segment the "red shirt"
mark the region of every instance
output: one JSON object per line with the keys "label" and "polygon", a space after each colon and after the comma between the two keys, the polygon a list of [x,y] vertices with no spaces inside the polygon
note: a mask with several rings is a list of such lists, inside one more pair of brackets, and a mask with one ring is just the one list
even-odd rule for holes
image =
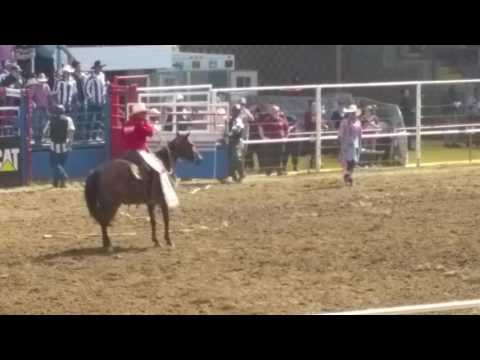
{"label": "red shirt", "polygon": [[267,115],[263,118],[262,125],[264,134],[267,138],[272,139],[279,139],[287,137],[288,131],[288,122],[281,118],[275,119],[272,115]]}
{"label": "red shirt", "polygon": [[147,150],[147,139],[153,136],[154,130],[152,126],[146,119],[146,118],[140,115],[131,117],[129,121],[124,125],[123,131],[126,147],[128,151],[135,150]]}

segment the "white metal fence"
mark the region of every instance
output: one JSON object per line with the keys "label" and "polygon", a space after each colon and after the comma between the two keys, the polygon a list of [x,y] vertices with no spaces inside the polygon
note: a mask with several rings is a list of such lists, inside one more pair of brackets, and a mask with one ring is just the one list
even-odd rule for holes
{"label": "white metal fence", "polygon": [[[365,132],[364,139],[404,139],[411,138],[410,142],[415,144],[413,155],[413,159],[408,159],[403,163],[406,165],[413,160],[415,166],[420,167],[424,162],[423,146],[426,140],[444,142],[447,148],[453,137],[454,145],[458,145],[456,140],[460,135],[469,151],[461,154],[465,156],[465,161],[475,161],[472,157],[472,143],[476,134],[480,134],[480,116],[475,119],[467,115],[468,111],[467,96],[473,91],[472,87],[480,83],[480,79],[453,81],[424,81],[348,84],[335,84],[292,86],[272,86],[264,87],[212,89],[212,98],[216,99],[220,95],[233,98],[231,95],[248,97],[252,94],[284,94],[288,92],[312,92],[316,114],[321,114],[324,105],[333,92],[347,91],[362,97],[366,91],[374,92],[378,94],[392,92],[399,96],[391,96],[389,103],[400,105],[400,90],[408,88],[413,92],[412,102],[413,124],[406,124],[396,127],[388,132]],[[323,119],[319,116],[314,116],[316,124],[316,131],[297,134],[291,138],[268,140],[257,139],[245,141],[245,145],[258,145],[300,143],[314,143],[315,151],[315,166],[317,171],[322,169],[323,153],[326,148],[325,143],[335,141],[337,137],[337,132],[330,130],[326,131],[322,125]],[[445,99],[451,85],[461,89],[460,104],[454,105],[454,99]],[[450,158],[455,158],[453,150],[444,156],[440,154],[439,162],[448,162]],[[476,99],[478,105],[480,99]],[[480,160],[480,152],[477,159]]]}

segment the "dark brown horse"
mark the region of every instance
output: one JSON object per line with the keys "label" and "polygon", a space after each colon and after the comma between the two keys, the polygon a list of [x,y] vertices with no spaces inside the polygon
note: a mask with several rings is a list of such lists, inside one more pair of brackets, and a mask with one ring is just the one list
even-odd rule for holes
{"label": "dark brown horse", "polygon": [[[102,230],[103,246],[106,251],[111,252],[112,246],[107,230],[121,205],[147,205],[152,229],[152,240],[156,247],[161,245],[157,240],[155,210],[157,204],[161,206],[165,229],[165,240],[170,247],[175,247],[169,236],[169,210],[157,175],[151,175],[153,180],[149,183],[148,177],[152,172],[143,167],[142,162],[133,160],[127,155],[128,160],[119,159],[108,162],[91,174],[86,180],[85,197],[90,214],[100,225]],[[178,134],[176,138],[158,152],[156,154],[163,162],[168,171],[172,171],[178,159],[184,159],[198,164],[202,159],[194,144],[189,139],[189,135],[182,135]],[[149,199],[146,190],[149,185],[153,189]]]}

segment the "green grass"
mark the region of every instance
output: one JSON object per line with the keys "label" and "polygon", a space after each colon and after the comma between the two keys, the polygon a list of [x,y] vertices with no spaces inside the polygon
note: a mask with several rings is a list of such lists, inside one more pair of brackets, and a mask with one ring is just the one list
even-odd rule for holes
{"label": "green grass", "polygon": [[[469,149],[464,140],[458,142],[463,148],[448,148],[444,147],[443,139],[430,139],[422,141],[422,164],[442,163],[461,162],[469,162]],[[322,160],[324,170],[339,170],[341,167],[337,159],[336,154],[324,154]],[[309,170],[310,157],[299,157],[299,170]],[[472,145],[471,152],[471,157],[472,161],[480,161],[480,148],[478,148],[474,145]],[[409,164],[412,165],[416,164],[416,151],[409,151]],[[293,167],[290,160],[288,167],[288,171],[292,171]],[[258,162],[255,161],[257,171],[249,171],[249,173],[256,173],[258,170]]]}
{"label": "green grass", "polygon": [[[463,148],[445,148],[442,140],[428,140],[422,142],[422,163],[431,163],[454,162],[469,161],[469,151],[468,146],[465,145],[465,141],[460,141],[458,142]],[[472,144],[471,155],[472,160],[476,161],[480,160],[480,149],[473,145]],[[416,152],[412,150],[409,154],[409,162],[412,164],[416,163]]]}

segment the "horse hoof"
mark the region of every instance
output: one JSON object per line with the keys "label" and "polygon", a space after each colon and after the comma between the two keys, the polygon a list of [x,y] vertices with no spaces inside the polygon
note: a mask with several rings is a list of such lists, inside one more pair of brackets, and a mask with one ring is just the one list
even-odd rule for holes
{"label": "horse hoof", "polygon": [[154,248],[162,248],[162,245],[158,242],[154,242]]}
{"label": "horse hoof", "polygon": [[109,254],[113,254],[114,252],[114,248],[111,246],[107,246],[109,247],[104,247],[103,249],[104,253]]}
{"label": "horse hoof", "polygon": [[171,243],[170,244],[169,242],[168,247],[170,250],[174,250],[176,248],[175,244]]}

